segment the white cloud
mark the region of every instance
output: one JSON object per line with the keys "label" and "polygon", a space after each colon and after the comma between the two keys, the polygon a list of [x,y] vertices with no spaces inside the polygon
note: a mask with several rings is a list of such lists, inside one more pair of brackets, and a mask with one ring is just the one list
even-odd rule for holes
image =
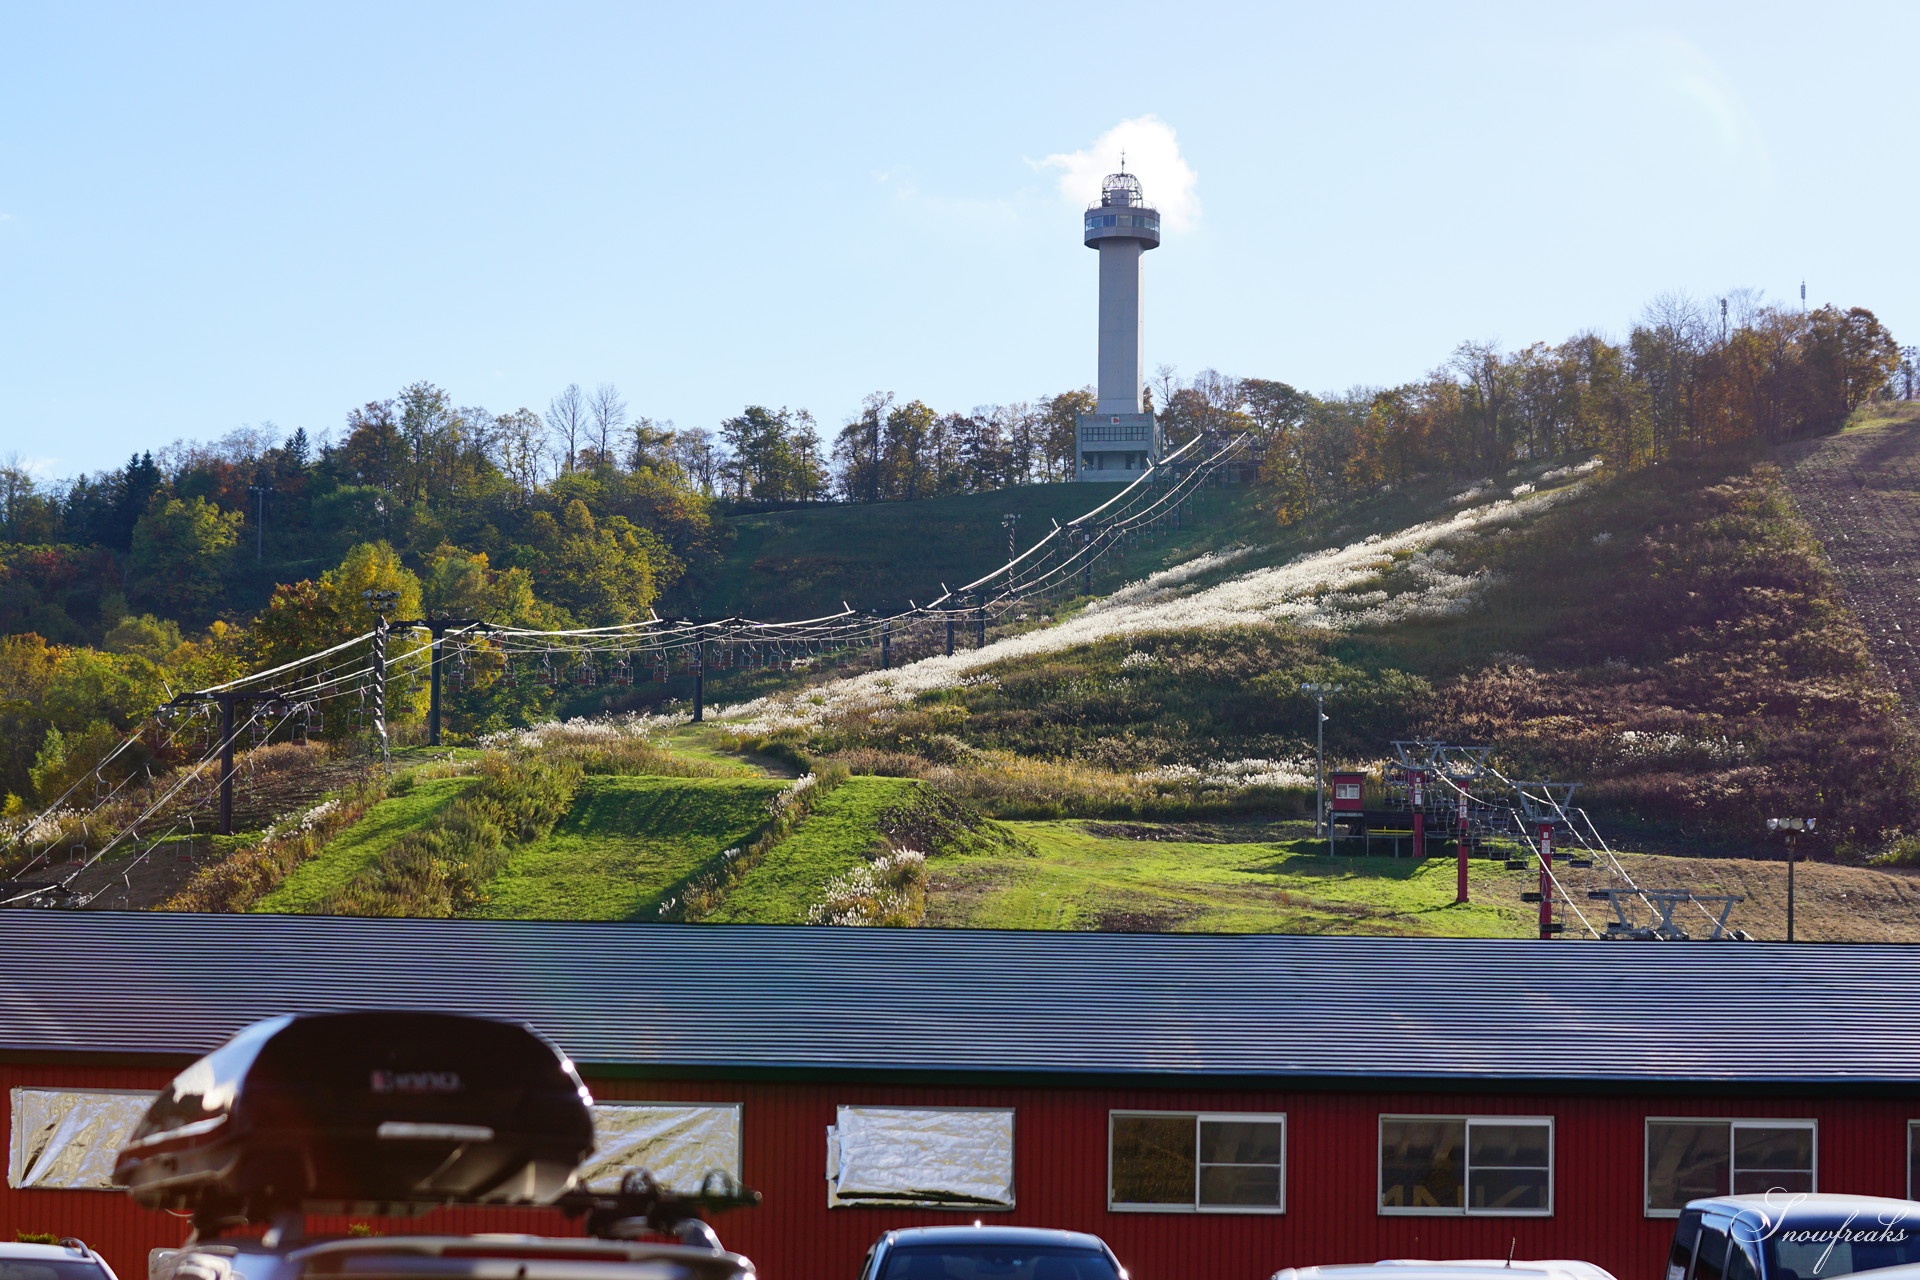
{"label": "white cloud", "polygon": [[1681,118],[1690,121],[1692,137],[1708,142],[1723,163],[1764,183],[1772,182],[1774,168],[1764,131],[1733,81],[1700,49],[1677,32],[1660,28],[1641,32],[1631,41],[1631,53],[1641,73],[1671,99],[1678,99],[1687,109]]}
{"label": "white cloud", "polygon": [[1121,121],[1084,150],[1051,155],[1036,163],[1036,168],[1061,170],[1058,186],[1062,196],[1080,207],[1098,200],[1102,177],[1120,170],[1123,151],[1126,171],[1139,177],[1147,201],[1161,212],[1164,225],[1170,230],[1190,231],[1200,215],[1200,205],[1195,190],[1197,176],[1181,153],[1174,128],[1151,114]]}
{"label": "white cloud", "polygon": [[1013,201],[1003,198],[978,198],[950,196],[924,191],[906,170],[898,167],[873,173],[876,183],[888,190],[896,204],[912,208],[922,215],[953,220],[977,226],[990,221],[1010,225],[1017,221],[1017,214]]}

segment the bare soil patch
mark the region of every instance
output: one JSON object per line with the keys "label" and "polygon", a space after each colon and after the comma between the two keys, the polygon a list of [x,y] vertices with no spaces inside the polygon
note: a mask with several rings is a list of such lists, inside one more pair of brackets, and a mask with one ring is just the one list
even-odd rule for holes
{"label": "bare soil patch", "polygon": [[1778,457],[1796,508],[1822,543],[1847,600],[1868,635],[1874,657],[1899,693],[1908,717],[1920,723],[1920,615],[1920,409],[1900,418],[1783,448]]}

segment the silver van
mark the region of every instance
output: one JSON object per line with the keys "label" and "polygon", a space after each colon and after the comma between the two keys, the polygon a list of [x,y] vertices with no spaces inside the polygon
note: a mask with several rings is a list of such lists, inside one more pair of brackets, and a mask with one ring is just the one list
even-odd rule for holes
{"label": "silver van", "polygon": [[1725,1196],[1689,1201],[1677,1221],[1663,1280],[1826,1280],[1830,1277],[1920,1263],[1920,1202],[1875,1197],[1774,1191],[1765,1194]]}

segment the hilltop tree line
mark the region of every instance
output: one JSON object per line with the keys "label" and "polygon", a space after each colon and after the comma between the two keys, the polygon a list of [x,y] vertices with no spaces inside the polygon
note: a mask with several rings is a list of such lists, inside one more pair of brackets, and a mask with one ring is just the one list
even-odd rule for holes
{"label": "hilltop tree line", "polygon": [[[399,590],[420,608],[537,627],[629,622],[706,573],[725,548],[728,510],[816,502],[904,502],[1065,479],[1072,474],[1075,419],[1094,405],[1087,389],[962,413],[872,394],[827,441],[806,410],[750,406],[710,431],[633,414],[616,387],[566,388],[545,409],[493,414],[424,382],[352,410],[337,438],[245,428],[214,444],[180,443],[133,457],[123,468],[49,484],[16,463],[0,466],[0,792],[43,799],[171,690],[196,687],[354,635],[368,623],[358,593],[372,586]],[[1204,372],[1186,381],[1164,368],[1145,391],[1175,445],[1201,434],[1252,436],[1268,502],[1281,520],[1298,519],[1358,488],[1431,477],[1479,477],[1531,458],[1595,452],[1622,470],[1737,442],[1773,442],[1835,429],[1869,397],[1916,392],[1914,363],[1868,310],[1782,310],[1736,295],[1724,313],[1677,297],[1656,302],[1619,342],[1594,333],[1506,353],[1489,344],[1463,344],[1442,367],[1407,385],[1314,396],[1281,381]],[[519,713],[504,704],[489,714],[506,723]]]}
{"label": "hilltop tree line", "polygon": [[1278,382],[1203,374],[1186,384],[1164,379],[1162,421],[1175,441],[1200,432],[1250,432],[1257,441],[1262,479],[1282,520],[1299,518],[1357,488],[1432,476],[1466,478],[1497,473],[1520,461],[1585,453],[1624,471],[1741,442],[1772,444],[1838,429],[1855,409],[1876,396],[1915,393],[1914,351],[1901,348],[1870,310],[1782,309],[1736,294],[1722,313],[1677,294],[1652,304],[1622,342],[1589,331],[1557,345],[1538,343],[1508,353],[1489,343],[1462,343],[1447,363],[1416,382],[1314,398]]}

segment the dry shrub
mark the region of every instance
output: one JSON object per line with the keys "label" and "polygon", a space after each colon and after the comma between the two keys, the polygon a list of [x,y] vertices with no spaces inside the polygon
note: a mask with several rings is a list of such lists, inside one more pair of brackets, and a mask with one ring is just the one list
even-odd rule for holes
{"label": "dry shrub", "polygon": [[893,850],[832,880],[826,887],[822,901],[809,910],[810,923],[852,926],[911,927],[921,924],[926,914],[927,855],[912,849]]}
{"label": "dry shrub", "polygon": [[1168,777],[1161,771],[1122,773],[1079,762],[1026,758],[1002,752],[978,752],[963,765],[932,765],[918,776],[994,817],[1024,819],[1075,817],[1177,820],[1250,813],[1299,814],[1311,808],[1310,794],[1300,787],[1262,785],[1242,786],[1201,773],[1190,777]]}
{"label": "dry shrub", "polygon": [[376,776],[295,818],[269,828],[255,845],[200,870],[158,909],[195,912],[243,912],[275,888],[298,866],[319,854],[329,840],[351,826],[388,793],[388,779]]}
{"label": "dry shrub", "polygon": [[405,835],[384,851],[375,865],[355,877],[320,909],[324,914],[445,918],[485,905],[485,886],[507,861],[511,846],[542,838],[570,809],[583,772],[578,760],[560,756],[494,752],[480,758],[478,786],[453,802],[437,825]]}

